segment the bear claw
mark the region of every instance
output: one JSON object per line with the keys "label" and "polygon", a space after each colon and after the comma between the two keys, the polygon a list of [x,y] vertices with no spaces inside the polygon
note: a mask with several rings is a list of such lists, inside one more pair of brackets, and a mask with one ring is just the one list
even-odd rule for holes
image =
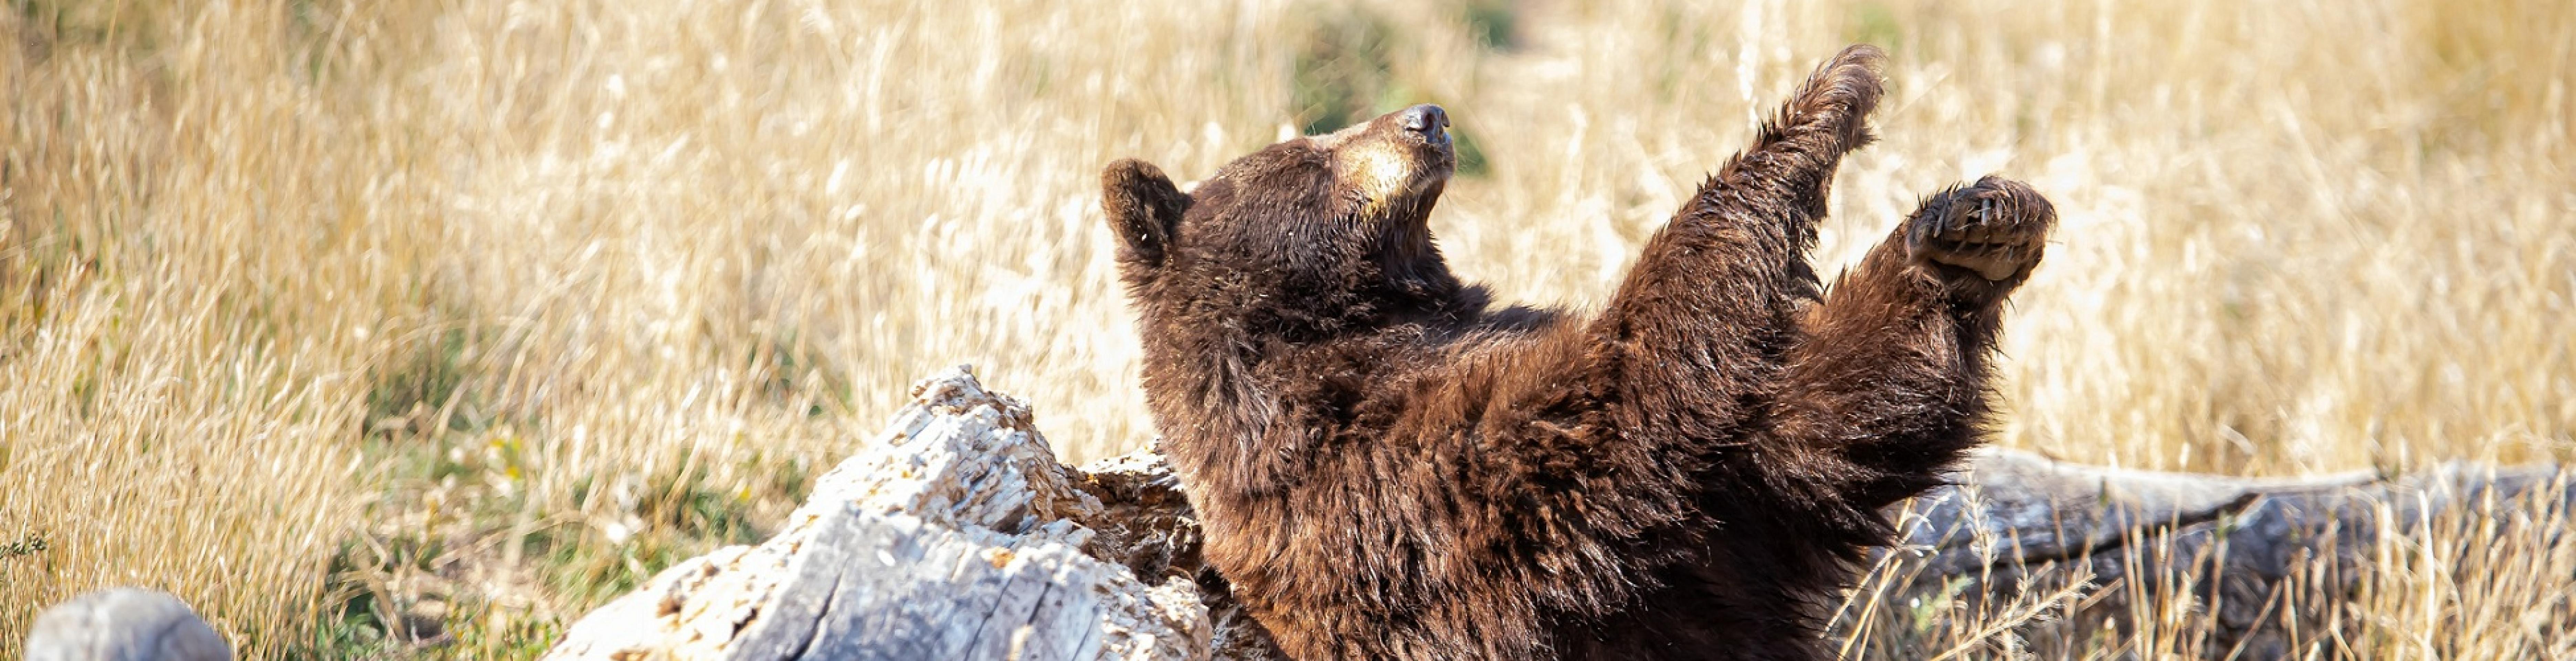
{"label": "bear claw", "polygon": [[1917,262],[1948,267],[1934,269],[1943,272],[1965,271],[1989,282],[2018,281],[2040,261],[2047,235],[2056,220],[2052,204],[2025,183],[1988,176],[1971,185],[1949,189],[1928,199],[1906,225],[1906,247]]}

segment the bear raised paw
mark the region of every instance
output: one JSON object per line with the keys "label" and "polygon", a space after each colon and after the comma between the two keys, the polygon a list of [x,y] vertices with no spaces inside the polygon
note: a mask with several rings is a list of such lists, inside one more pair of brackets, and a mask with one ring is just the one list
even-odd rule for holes
{"label": "bear raised paw", "polygon": [[1456,162],[1442,109],[1418,105],[1336,133],[1287,140],[1231,162],[1186,195],[1150,163],[1120,160],[1104,172],[1104,201],[1144,347],[1143,385],[1169,457],[1205,527],[1204,555],[1292,659],[1818,659],[1829,656],[1819,632],[1865,551],[1892,538],[1880,508],[1940,483],[1944,471],[1981,437],[2000,302],[2038,264],[2054,211],[2028,186],[1992,178],[1936,194],[1828,289],[1807,258],[1841,157],[1870,140],[1864,120],[1880,99],[1879,50],[1856,45],[1823,64],[1650,241],[1606,305],[1595,314],[1499,305],[1447,269],[1426,224]]}
{"label": "bear raised paw", "polygon": [[2055,216],[2050,203],[2024,183],[1988,176],[1971,185],[1949,189],[1933,196],[1904,224],[1904,239],[1909,252],[1918,260],[1973,272],[1977,278],[1955,273],[1949,279],[1984,292],[1996,289],[1986,283],[2019,282],[2037,263]]}

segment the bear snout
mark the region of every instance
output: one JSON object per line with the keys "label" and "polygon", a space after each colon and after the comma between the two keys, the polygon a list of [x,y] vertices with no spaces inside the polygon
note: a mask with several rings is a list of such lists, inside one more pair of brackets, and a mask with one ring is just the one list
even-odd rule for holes
{"label": "bear snout", "polygon": [[1407,131],[1435,144],[1446,144],[1450,139],[1447,130],[1450,124],[1444,109],[1439,106],[1431,104],[1421,104],[1399,111],[1395,116],[1397,124]]}

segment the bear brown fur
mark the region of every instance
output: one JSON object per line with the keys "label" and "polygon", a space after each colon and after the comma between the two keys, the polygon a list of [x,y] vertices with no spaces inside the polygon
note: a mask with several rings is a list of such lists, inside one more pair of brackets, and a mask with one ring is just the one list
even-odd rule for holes
{"label": "bear brown fur", "polygon": [[1892,539],[1879,509],[1930,487],[1980,436],[2001,301],[2037,264],[2054,212],[2030,187],[1992,177],[1936,193],[1830,289],[1807,261],[1840,157],[1870,140],[1863,120],[1881,97],[1877,49],[1856,45],[1819,68],[1744,152],[1730,159],[1650,242],[1603,310],[1591,315],[1492,304],[1485,289],[1460,282],[1445,266],[1425,223],[1455,163],[1441,109],[1419,105],[1331,135],[1291,139],[1239,159],[1185,194],[1151,164],[1125,159],[1106,168],[1104,199],[1146,354],[1142,380],[1168,455],[1206,529],[1205,557],[1293,659],[1818,659],[1828,657],[1820,630],[1866,549]]}

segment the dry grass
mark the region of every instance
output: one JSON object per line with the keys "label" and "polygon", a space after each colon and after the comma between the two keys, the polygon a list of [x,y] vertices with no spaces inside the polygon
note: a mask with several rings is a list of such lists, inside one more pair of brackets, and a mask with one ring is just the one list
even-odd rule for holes
{"label": "dry grass", "polygon": [[[183,594],[261,656],[401,651],[367,631],[448,636],[435,656],[521,656],[570,615],[675,557],[752,534],[923,372],[972,361],[995,388],[1030,396],[1058,447],[1077,459],[1129,450],[1151,434],[1132,377],[1136,349],[1094,213],[1097,167],[1131,154],[1192,178],[1293,128],[1406,101],[1447,103],[1484,160],[1434,219],[1453,263],[1518,298],[1579,304],[1599,297],[1638,243],[1810,62],[1855,39],[1890,47],[1895,94],[1879,118],[1884,140],[1846,168],[1824,254],[1838,264],[1868,246],[1922,191],[1994,170],[2029,180],[2056,199],[2066,224],[2008,331],[2006,443],[2127,466],[2274,474],[2437,461],[2567,458],[2576,444],[2576,241],[2576,7],[2556,0],[2291,2],[1458,2],[1396,7],[1279,1],[1189,4],[405,0],[243,2],[12,0],[0,16],[0,96],[0,544],[41,535],[48,549],[0,560],[0,657],[37,606],[104,583],[153,585]],[[2510,656],[2513,615],[2565,598],[2571,561],[2558,521],[2428,531],[2398,548],[2362,611],[2380,658]]]}

